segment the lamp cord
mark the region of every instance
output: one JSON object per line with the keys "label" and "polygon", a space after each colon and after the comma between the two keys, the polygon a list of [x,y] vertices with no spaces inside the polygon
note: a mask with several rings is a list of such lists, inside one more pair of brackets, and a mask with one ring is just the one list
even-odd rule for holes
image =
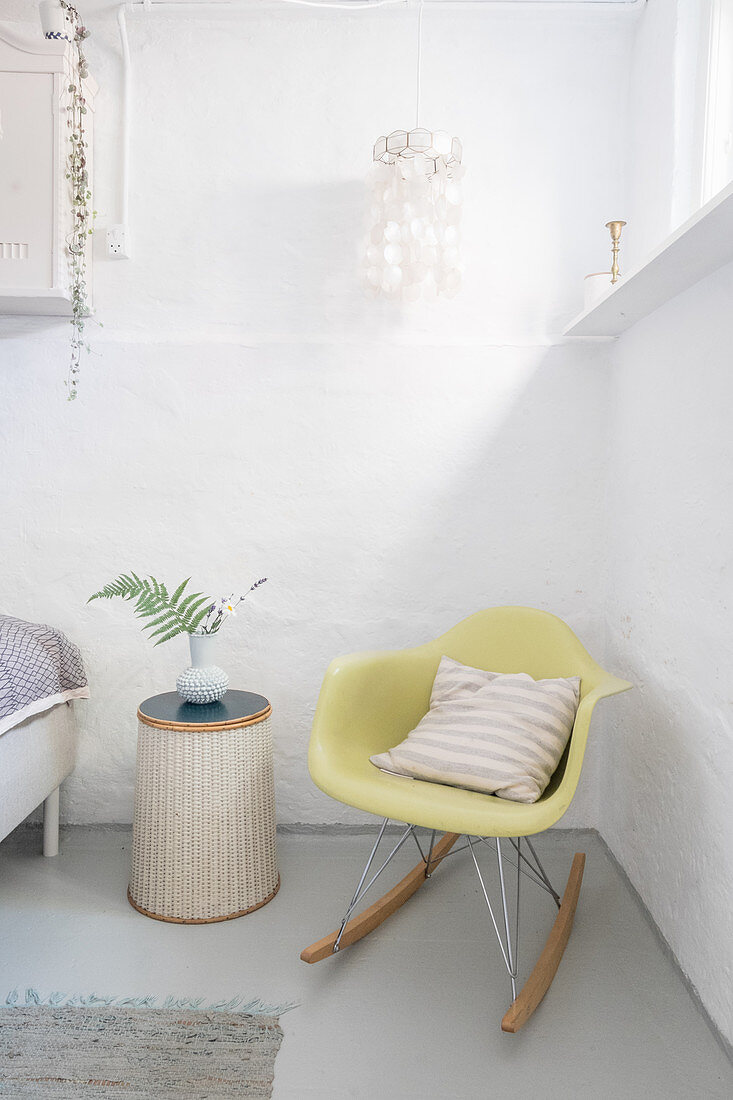
{"label": "lamp cord", "polygon": [[419,5],[417,33],[417,53],[416,76],[416,98],[415,129],[419,128],[419,118],[421,87],[422,24],[424,5],[424,0],[420,0]]}

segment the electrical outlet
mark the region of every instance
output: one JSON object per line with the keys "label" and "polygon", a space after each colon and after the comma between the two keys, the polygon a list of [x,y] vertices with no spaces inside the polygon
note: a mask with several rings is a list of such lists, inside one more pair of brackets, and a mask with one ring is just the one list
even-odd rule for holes
{"label": "electrical outlet", "polygon": [[121,259],[130,257],[129,243],[129,237],[127,227],[123,225],[116,225],[108,227],[106,233],[107,257],[113,259]]}

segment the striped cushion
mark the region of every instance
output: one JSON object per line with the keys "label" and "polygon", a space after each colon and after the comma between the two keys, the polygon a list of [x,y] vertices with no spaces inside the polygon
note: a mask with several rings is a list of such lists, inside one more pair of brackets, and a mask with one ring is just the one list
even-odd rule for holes
{"label": "striped cushion", "polygon": [[404,742],[387,752],[370,757],[379,769],[400,775],[476,790],[523,803],[534,803],[542,794],[558,764],[571,733],[579,700],[580,678],[535,680],[526,673],[499,674],[465,666],[443,655],[433,685],[429,711]]}

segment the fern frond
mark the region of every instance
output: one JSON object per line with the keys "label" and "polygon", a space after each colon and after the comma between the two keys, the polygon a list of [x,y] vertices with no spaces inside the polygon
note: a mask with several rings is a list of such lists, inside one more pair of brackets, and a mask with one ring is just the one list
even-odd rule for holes
{"label": "fern frond", "polygon": [[189,577],[180,584],[173,594],[170,599],[171,606],[175,607],[178,603],[183,593],[191,578]]}
{"label": "fern frond", "polygon": [[[148,635],[151,639],[172,630],[171,638],[172,637],[184,632],[179,623],[174,620],[169,620],[165,623]],[[144,631],[151,628],[148,626],[144,626]]]}
{"label": "fern frond", "polygon": [[143,579],[132,571],[116,578],[90,597],[87,602],[97,599],[119,598],[135,602],[134,613],[137,618],[149,620],[142,625],[143,631],[153,631],[147,636],[159,638],[154,645],[160,645],[182,633],[193,633],[205,617],[213,598],[200,592],[184,594],[191,578],[180,583],[171,596],[166,585],[151,575]]}
{"label": "fern frond", "polygon": [[138,598],[135,609],[135,614],[142,615],[156,614],[167,607],[166,601],[161,597],[152,592],[143,592]]}
{"label": "fern frond", "polygon": [[162,614],[154,619],[150,622],[146,623],[142,626],[142,630],[151,630],[159,626],[165,626],[169,625],[177,620],[174,614],[169,609]]}
{"label": "fern frond", "polygon": [[211,606],[211,601],[209,597],[203,596],[202,598],[197,600],[187,608],[185,612],[181,615],[182,621],[186,622],[186,624],[189,624],[195,616],[203,607],[207,608]]}
{"label": "fern frond", "polygon": [[210,604],[208,598],[205,602],[205,606],[199,611],[189,623],[189,633],[195,633],[196,631],[207,615]]}
{"label": "fern frond", "polygon": [[110,599],[116,597],[126,598],[127,599],[139,596],[145,589],[147,582],[142,581],[138,578],[132,578],[123,574],[108,584],[98,592],[94,593],[87,602],[100,598]]}
{"label": "fern frond", "polygon": [[[184,615],[186,614],[192,604],[203,595],[200,591],[196,593],[190,594],[179,604],[177,609],[179,614]],[[211,602],[211,597],[203,597],[210,602]]]}
{"label": "fern frond", "polygon": [[170,640],[179,634],[183,632],[180,628],[176,627],[157,641],[155,642],[155,646],[162,644]]}
{"label": "fern frond", "polygon": [[163,582],[156,582],[156,592],[159,597],[167,603],[171,602],[168,594],[166,586]]}

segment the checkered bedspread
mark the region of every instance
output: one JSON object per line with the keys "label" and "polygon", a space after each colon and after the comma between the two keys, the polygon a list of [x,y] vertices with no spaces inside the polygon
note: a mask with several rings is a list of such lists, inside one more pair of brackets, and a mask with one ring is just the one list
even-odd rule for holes
{"label": "checkered bedspread", "polygon": [[90,696],[87,680],[78,648],[70,642],[62,632],[44,624],[34,624],[6,615],[0,615],[0,735],[32,715],[48,709],[70,699]]}

